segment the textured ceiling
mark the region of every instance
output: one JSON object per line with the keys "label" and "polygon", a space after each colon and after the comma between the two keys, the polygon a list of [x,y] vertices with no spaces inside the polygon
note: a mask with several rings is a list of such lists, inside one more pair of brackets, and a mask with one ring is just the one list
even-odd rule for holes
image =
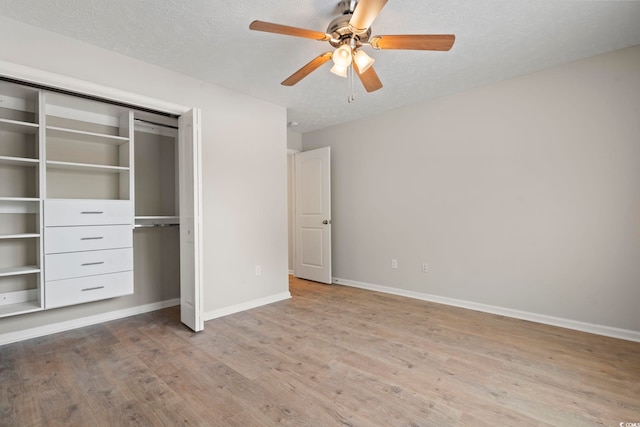
{"label": "textured ceiling", "polygon": [[328,63],[293,87],[280,86],[280,82],[320,53],[330,50],[329,43],[248,30],[250,22],[256,19],[322,31],[337,14],[337,0],[188,0],[0,0],[0,15],[77,39],[287,107],[289,120],[301,124],[295,130],[302,133],[485,84],[532,72],[552,66],[634,45],[640,44],[640,1],[465,0],[390,0],[372,26],[373,34],[432,33],[454,33],[457,41],[450,52],[390,51],[367,51],[376,60],[375,67],[384,88],[368,95],[357,81],[355,103],[347,104],[347,80],[331,74]]}

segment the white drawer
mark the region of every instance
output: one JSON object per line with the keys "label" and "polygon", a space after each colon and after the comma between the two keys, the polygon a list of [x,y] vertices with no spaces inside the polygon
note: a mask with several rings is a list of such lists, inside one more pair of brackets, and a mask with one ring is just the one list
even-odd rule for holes
{"label": "white drawer", "polygon": [[133,252],[132,248],[127,248],[123,249],[116,249],[93,251],[56,254],[45,255],[45,281],[51,281],[79,277],[101,274],[129,271],[133,270]]}
{"label": "white drawer", "polygon": [[93,301],[131,294],[134,292],[133,279],[133,272],[116,273],[62,280],[45,283],[45,306],[47,309]]}
{"label": "white drawer", "polygon": [[87,251],[108,249],[125,248],[132,248],[132,225],[109,225],[107,226],[65,227],[53,227],[45,228],[45,236],[44,245],[46,254]]}
{"label": "white drawer", "polygon": [[46,227],[93,225],[128,224],[133,224],[133,206],[131,201],[125,200],[106,200],[46,199],[44,205],[44,219]]}

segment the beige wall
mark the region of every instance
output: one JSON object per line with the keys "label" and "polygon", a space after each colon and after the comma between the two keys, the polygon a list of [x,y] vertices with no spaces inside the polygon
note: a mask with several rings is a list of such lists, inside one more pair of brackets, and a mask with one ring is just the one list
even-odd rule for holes
{"label": "beige wall", "polygon": [[[303,135],[304,150],[332,145],[333,235],[334,277],[617,328],[640,332],[640,46],[626,49],[350,123]],[[430,273],[420,272],[423,260],[430,264]],[[398,259],[398,270],[390,269],[392,257]]]}
{"label": "beige wall", "polygon": [[300,151],[302,150],[302,134],[289,130],[287,132],[287,147],[289,150]]}
{"label": "beige wall", "polygon": [[[209,312],[288,292],[287,269],[287,138],[286,109],[111,52],[4,18],[0,18],[0,60],[47,71],[179,104],[202,108],[204,241],[204,310]],[[152,302],[141,292],[133,296],[35,314],[0,319],[0,333],[28,328]],[[262,276],[255,276],[255,264],[262,266]]]}

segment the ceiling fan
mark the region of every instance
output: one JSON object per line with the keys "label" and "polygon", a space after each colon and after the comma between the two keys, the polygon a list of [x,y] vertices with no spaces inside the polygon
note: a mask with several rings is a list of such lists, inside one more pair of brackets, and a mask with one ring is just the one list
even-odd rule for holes
{"label": "ceiling fan", "polygon": [[391,49],[412,50],[447,51],[451,49],[455,40],[455,35],[381,35],[371,36],[371,25],[388,0],[342,0],[338,5],[343,14],[331,21],[327,28],[326,33],[256,20],[248,26],[252,30],[312,39],[320,41],[327,41],[336,49],[321,54],[312,60],[290,76],[280,84],[287,86],[293,86],[332,58],[334,63],[331,72],[344,77],[355,71],[367,92],[372,92],[382,88],[382,84],[372,65],[374,61],[363,49],[366,45],[376,49],[387,50]]}

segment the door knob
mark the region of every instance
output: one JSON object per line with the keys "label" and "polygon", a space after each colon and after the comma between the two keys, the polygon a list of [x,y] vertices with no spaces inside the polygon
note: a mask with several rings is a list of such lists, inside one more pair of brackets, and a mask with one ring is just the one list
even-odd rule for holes
{"label": "door knob", "polygon": [[329,220],[323,220],[322,224],[325,224],[326,225],[331,223],[331,221]]}

